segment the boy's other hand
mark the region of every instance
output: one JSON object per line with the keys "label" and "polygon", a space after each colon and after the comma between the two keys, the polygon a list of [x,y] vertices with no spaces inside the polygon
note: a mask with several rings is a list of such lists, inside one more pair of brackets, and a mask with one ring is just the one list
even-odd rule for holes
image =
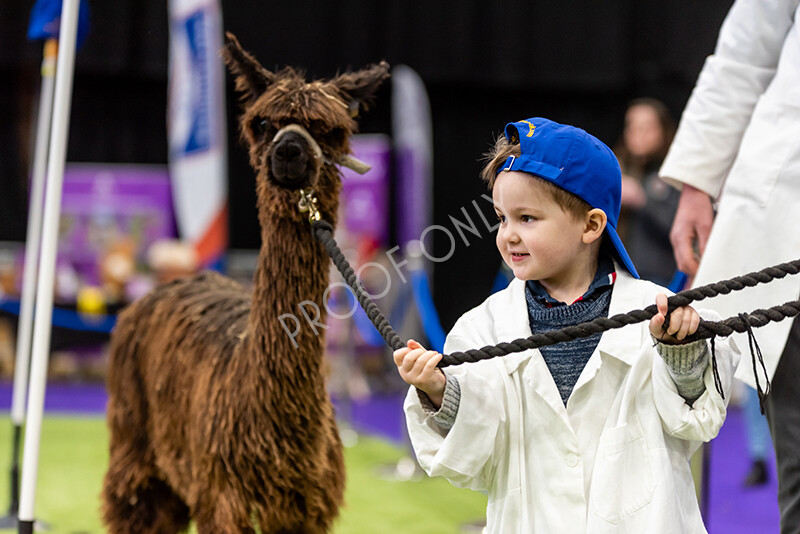
{"label": "boy's other hand", "polygon": [[666,344],[680,344],[688,336],[696,332],[699,326],[700,320],[699,314],[690,306],[676,308],[670,315],[670,319],[668,327],[664,328],[668,309],[667,296],[664,294],[659,294],[656,298],[657,314],[651,318],[649,326],[650,331],[653,337]]}
{"label": "boy's other hand", "polygon": [[427,350],[414,340],[409,340],[406,347],[397,350],[393,353],[394,361],[401,377],[405,382],[425,392],[436,407],[441,407],[446,381],[445,374],[436,366],[442,360],[442,354],[431,350]]}

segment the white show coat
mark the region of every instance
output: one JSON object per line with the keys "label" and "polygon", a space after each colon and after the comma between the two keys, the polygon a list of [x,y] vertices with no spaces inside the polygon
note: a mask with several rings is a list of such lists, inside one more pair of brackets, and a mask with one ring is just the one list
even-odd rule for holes
{"label": "white show coat", "polygon": [[[680,397],[662,359],[657,354],[645,322],[605,332],[585,367],[565,408],[559,393],[539,350],[529,350],[508,356],[446,368],[446,372],[457,377],[462,392],[454,426],[445,434],[422,409],[413,387],[404,402],[408,428],[420,465],[432,476],[444,476],[455,485],[488,492],[487,532],[501,534],[704,533],[688,461],[700,442],[715,438],[726,416],[726,403],[716,391],[710,365],[704,376],[706,390],[692,408]],[[447,337],[445,353],[486,346],[531,335],[523,282],[515,278],[508,287],[461,317]],[[635,280],[618,268],[608,316],[640,309],[655,302],[655,295],[666,290],[648,282]],[[715,353],[726,398],[739,355],[726,341],[718,340]]]}
{"label": "white show coat", "polygon": [[[707,59],[683,115],[671,149],[660,171],[660,176],[692,185],[720,199],[719,209],[694,285],[698,286],[759,270],[765,267],[800,258],[800,85],[800,0],[738,0],[733,5],[721,29],[714,54]],[[723,318],[796,300],[800,294],[800,274],[710,300],[704,305],[720,313]],[[787,340],[792,320],[786,319],[755,330],[771,378]],[[738,376],[753,386],[752,365],[739,365]]]}

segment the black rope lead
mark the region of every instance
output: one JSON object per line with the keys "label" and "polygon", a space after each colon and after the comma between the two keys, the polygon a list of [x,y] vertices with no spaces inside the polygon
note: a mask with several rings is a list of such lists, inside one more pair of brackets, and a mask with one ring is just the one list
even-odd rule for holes
{"label": "black rope lead", "polygon": [[[657,306],[653,304],[641,310],[635,310],[608,318],[599,317],[591,321],[491,346],[443,355],[439,368],[488,359],[584,337],[648,320],[657,313]],[[767,309],[761,309],[717,322],[701,320],[698,330],[685,340],[713,339],[717,336],[726,337],[735,332],[748,334],[754,361],[757,354],[766,375],[760,350],[752,333],[752,328],[800,315],[800,299]],[[326,249],[331,258],[369,317],[389,346],[394,350],[404,347],[405,343],[400,338],[363,288],[333,238],[333,228],[325,220],[310,220],[316,236]],[[668,311],[697,301],[764,283],[800,272],[800,259],[798,259],[734,278],[683,291],[668,298]],[[712,364],[718,389],[722,390],[716,363],[712,348]],[[764,396],[768,395],[770,387],[768,379]]]}
{"label": "black rope lead", "polygon": [[404,347],[405,345],[375,304],[358,279],[355,273],[333,238],[333,227],[325,221],[311,221],[315,235],[321,242],[348,285],[353,291],[358,301],[373,324],[389,346],[394,350]]}
{"label": "black rope lead", "polygon": [[719,373],[717,361],[715,353],[715,337],[711,337],[710,340],[711,357],[712,369],[712,374],[714,379],[715,389],[720,395],[724,401],[725,397],[722,386],[722,382]]}
{"label": "black rope lead", "polygon": [[[755,338],[750,321],[750,316],[745,313],[740,313],[739,318],[745,323],[751,357],[754,378],[755,380],[761,414],[765,414],[765,401],[771,390],[771,386],[761,350]],[[756,358],[760,364],[762,370],[766,381],[763,391],[760,382],[756,362]]]}

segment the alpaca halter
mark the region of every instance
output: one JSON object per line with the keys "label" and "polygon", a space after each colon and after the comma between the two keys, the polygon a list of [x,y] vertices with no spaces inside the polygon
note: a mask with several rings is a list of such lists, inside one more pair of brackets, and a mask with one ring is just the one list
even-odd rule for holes
{"label": "alpaca halter", "polygon": [[[320,146],[306,129],[298,124],[294,123],[286,126],[279,130],[272,139],[272,144],[277,143],[286,133],[293,132],[304,138],[314,153],[314,158],[329,164],[331,161],[325,157]],[[350,155],[343,155],[333,162],[350,169],[359,174],[364,174],[371,169],[371,166],[360,160]]]}

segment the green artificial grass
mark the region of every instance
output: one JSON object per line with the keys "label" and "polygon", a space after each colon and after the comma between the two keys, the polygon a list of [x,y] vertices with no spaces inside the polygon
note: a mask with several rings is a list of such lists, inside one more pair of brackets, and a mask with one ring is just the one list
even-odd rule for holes
{"label": "green artificial grass", "polygon": [[[421,477],[412,481],[398,481],[387,475],[404,455],[403,450],[378,439],[360,436],[355,446],[345,449],[347,476],[346,502],[332,534],[461,534],[463,526],[484,519],[487,498],[479,493],[452,487],[446,480]],[[48,532],[54,534],[92,534],[104,532],[100,519],[100,488],[108,458],[106,425],[102,418],[48,416],[43,420],[35,504],[36,518],[49,526]],[[0,514],[5,514],[8,508],[11,452],[11,423],[7,413],[0,415]],[[0,532],[16,532],[16,528]]]}
{"label": "green artificial grass", "polygon": [[[43,522],[52,534],[72,534],[103,533],[99,511],[101,481],[108,458],[107,434],[104,419],[97,417],[46,417],[42,425],[34,509],[37,521]],[[11,448],[11,419],[4,414],[0,428],[0,501],[0,508],[5,514],[9,504]],[[23,461],[22,450],[19,459],[20,469]],[[0,532],[16,532],[15,528]]]}

